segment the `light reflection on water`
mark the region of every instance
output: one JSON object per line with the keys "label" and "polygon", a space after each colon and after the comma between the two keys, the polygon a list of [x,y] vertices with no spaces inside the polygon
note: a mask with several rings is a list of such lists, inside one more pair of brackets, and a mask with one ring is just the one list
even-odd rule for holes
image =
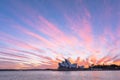
{"label": "light reflection on water", "polygon": [[60,71],[62,72],[56,71],[1,71],[0,74],[0,80],[120,80],[120,75],[119,77],[120,71]]}

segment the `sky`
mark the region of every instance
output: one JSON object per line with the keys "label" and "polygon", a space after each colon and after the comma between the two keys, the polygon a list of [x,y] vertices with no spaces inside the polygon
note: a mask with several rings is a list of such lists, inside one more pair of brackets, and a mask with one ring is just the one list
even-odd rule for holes
{"label": "sky", "polygon": [[88,66],[92,64],[115,64],[120,65],[120,4],[119,6],[120,0],[0,0],[0,69],[44,69],[48,68],[55,69],[58,67],[58,63],[64,60],[64,59],[68,59],[73,63],[77,63],[80,67],[81,65]]}

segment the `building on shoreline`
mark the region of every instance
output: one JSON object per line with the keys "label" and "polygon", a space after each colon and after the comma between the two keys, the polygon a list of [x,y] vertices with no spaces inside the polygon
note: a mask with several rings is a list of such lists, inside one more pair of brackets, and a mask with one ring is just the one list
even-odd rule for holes
{"label": "building on shoreline", "polygon": [[95,65],[93,64],[87,68],[86,68],[83,66],[79,66],[75,63],[73,64],[67,59],[66,59],[60,63],[58,63],[58,70],[65,71],[70,71],[74,70],[72,71],[77,70],[120,70],[120,66],[118,65],[113,64],[109,65]]}
{"label": "building on shoreline", "polygon": [[79,68],[80,69],[84,69],[84,66],[78,66],[76,63],[72,64],[71,63],[68,59],[65,59],[65,61],[63,61],[60,63],[58,63],[59,67],[58,66],[58,70],[77,70]]}

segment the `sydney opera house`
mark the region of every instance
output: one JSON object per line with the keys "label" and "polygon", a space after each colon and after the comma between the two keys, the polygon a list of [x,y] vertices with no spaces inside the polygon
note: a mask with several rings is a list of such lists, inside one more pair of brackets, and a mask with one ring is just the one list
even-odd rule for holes
{"label": "sydney opera house", "polygon": [[71,70],[84,69],[84,66],[78,66],[76,63],[72,64],[71,63],[68,59],[65,59],[65,61],[62,61],[62,62],[57,65],[59,65],[58,70]]}

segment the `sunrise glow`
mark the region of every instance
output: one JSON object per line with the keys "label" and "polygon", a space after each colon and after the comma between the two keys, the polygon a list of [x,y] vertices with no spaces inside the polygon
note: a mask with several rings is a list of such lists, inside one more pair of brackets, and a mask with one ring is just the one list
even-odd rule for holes
{"label": "sunrise glow", "polygon": [[94,0],[94,2],[91,1],[93,0],[65,0],[63,3],[63,0],[7,0],[3,0],[1,1],[0,2],[0,69],[33,69],[31,68],[39,69],[43,69],[50,68],[54,69],[58,67],[58,62],[60,62],[65,59],[69,59],[72,63],[76,63],[80,65],[83,65],[88,66],[92,64],[115,64],[120,65],[120,4],[119,6],[120,0]]}

